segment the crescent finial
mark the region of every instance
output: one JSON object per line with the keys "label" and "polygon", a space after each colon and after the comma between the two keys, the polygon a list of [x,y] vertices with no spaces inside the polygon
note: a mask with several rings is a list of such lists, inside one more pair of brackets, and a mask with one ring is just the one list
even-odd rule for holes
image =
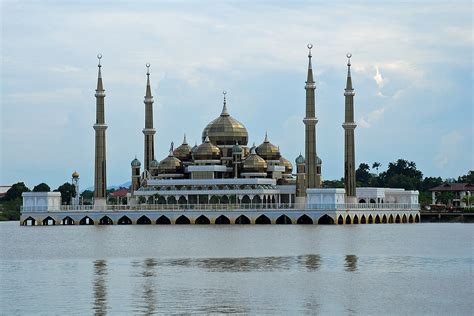
{"label": "crescent finial", "polygon": [[101,66],[101,63],[102,55],[100,52],[97,56],[99,62],[99,66]]}

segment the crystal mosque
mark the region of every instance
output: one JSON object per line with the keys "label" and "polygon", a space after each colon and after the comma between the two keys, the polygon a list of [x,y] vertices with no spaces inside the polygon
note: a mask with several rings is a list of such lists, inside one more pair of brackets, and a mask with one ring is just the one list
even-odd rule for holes
{"label": "crystal mosque", "polygon": [[[418,191],[386,188],[357,188],[355,176],[355,149],[354,92],[351,73],[351,54],[347,54],[347,77],[344,92],[345,117],[342,126],[344,130],[344,189],[322,188],[321,174],[323,164],[316,151],[316,127],[319,120],[316,116],[315,97],[316,86],[313,75],[311,44],[309,44],[307,76],[304,88],[306,94],[305,115],[302,121],[305,127],[305,152],[296,157],[294,166],[288,158],[281,155],[280,148],[271,142],[267,134],[261,144],[248,145],[249,136],[245,125],[231,115],[224,90],[222,112],[204,127],[201,137],[202,143],[189,146],[185,135],[181,144],[175,147],[171,142],[168,157],[157,158],[154,151],[153,98],[150,81],[150,65],[147,63],[146,90],[144,101],[145,119],[143,131],[144,141],[144,153],[142,162],[136,158],[131,161],[131,189],[127,197],[127,205],[108,205],[106,193],[106,147],[105,94],[102,75],[101,55],[99,55],[96,95],[95,151],[94,205],[80,205],[78,197],[74,198],[71,205],[61,205],[61,197],[55,192],[47,193],[37,192],[23,193],[21,225],[126,224],[354,224],[419,222]],[[73,181],[77,186],[79,175],[74,173]]]}

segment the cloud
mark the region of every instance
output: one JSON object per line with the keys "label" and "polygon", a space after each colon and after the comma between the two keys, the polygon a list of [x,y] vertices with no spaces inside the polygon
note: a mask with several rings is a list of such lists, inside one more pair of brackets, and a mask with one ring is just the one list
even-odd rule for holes
{"label": "cloud", "polygon": [[458,131],[452,131],[447,134],[443,135],[440,140],[438,146],[438,152],[435,157],[435,162],[438,168],[444,168],[455,161],[460,156],[463,149],[460,145],[463,140],[462,134]]}
{"label": "cloud", "polygon": [[57,73],[76,73],[80,71],[80,69],[76,67],[67,65],[62,65],[58,66],[54,66],[49,68],[49,71]]}
{"label": "cloud", "polygon": [[370,128],[373,124],[377,122],[382,118],[384,114],[386,109],[384,108],[379,108],[368,113],[366,117],[361,117],[359,120],[359,125],[363,128]]}
{"label": "cloud", "polygon": [[375,68],[376,68],[376,73],[373,78],[374,79],[376,83],[379,88],[384,88],[382,87],[386,84],[387,80],[383,78],[380,72],[378,64]]}

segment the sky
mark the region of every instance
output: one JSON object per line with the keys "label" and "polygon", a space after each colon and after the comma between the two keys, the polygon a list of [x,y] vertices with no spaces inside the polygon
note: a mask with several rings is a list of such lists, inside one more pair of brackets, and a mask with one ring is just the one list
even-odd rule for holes
{"label": "sky", "polygon": [[220,114],[222,107],[222,91],[227,90],[227,106],[231,115],[245,125],[249,133],[249,143],[261,144],[267,131],[271,142],[280,147],[283,156],[292,161],[304,150],[305,83],[307,67],[307,43],[313,43],[313,66],[316,81],[317,151],[322,160],[322,176],[326,181],[343,177],[343,149],[344,91],[347,69],[346,53],[352,53],[352,78],[355,91],[356,147],[356,163],[382,162],[381,170],[400,158],[415,162],[424,175],[456,178],[474,168],[472,2],[466,1],[198,1],[137,1],[17,1],[1,0],[1,39],[0,186],[23,181],[31,188],[42,181],[54,188],[69,180],[74,169],[80,173],[82,189],[93,185],[94,155],[95,90],[97,78],[97,54],[102,53],[102,73],[106,92],[105,105],[107,129],[107,180],[109,185],[117,185],[129,181],[131,176],[130,162],[135,156],[143,162],[144,99],[146,80],[146,63],[150,63],[152,88],[154,99],[155,149],[157,161],[167,156],[171,140],[178,146],[186,133],[189,144],[201,143],[200,135],[205,126]]}

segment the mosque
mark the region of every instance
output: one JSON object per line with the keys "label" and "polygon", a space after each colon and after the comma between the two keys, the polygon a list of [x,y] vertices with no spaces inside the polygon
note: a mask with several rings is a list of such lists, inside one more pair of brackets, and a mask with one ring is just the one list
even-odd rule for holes
{"label": "mosque", "polygon": [[[345,224],[366,223],[419,222],[418,191],[406,191],[402,189],[374,188],[356,188],[355,169],[355,149],[354,92],[351,73],[351,54],[347,54],[347,77],[344,92],[345,104],[344,133],[344,189],[321,188],[322,160],[318,157],[316,149],[316,128],[318,121],[315,109],[315,94],[316,86],[313,74],[311,44],[309,44],[307,75],[305,84],[306,102],[303,123],[305,127],[305,154],[295,158],[295,169],[289,160],[281,155],[280,148],[271,142],[267,134],[261,144],[250,146],[248,132],[244,124],[230,115],[224,90],[222,112],[204,127],[201,137],[202,143],[191,147],[188,143],[185,135],[181,144],[176,147],[171,143],[168,156],[159,160],[155,157],[154,140],[156,131],[153,124],[153,99],[150,80],[150,65],[147,64],[146,82],[143,163],[135,157],[131,162],[131,190],[127,198],[127,205],[107,205],[106,187],[106,150],[105,93],[102,76],[101,54],[99,56],[97,87],[95,93],[96,102],[95,149],[94,206],[79,205],[78,200],[71,206],[62,206],[53,193],[25,193],[21,221],[22,225],[77,224],[127,224],[174,223],[216,224],[265,223],[328,223]],[[77,183],[79,177],[73,177]]]}

